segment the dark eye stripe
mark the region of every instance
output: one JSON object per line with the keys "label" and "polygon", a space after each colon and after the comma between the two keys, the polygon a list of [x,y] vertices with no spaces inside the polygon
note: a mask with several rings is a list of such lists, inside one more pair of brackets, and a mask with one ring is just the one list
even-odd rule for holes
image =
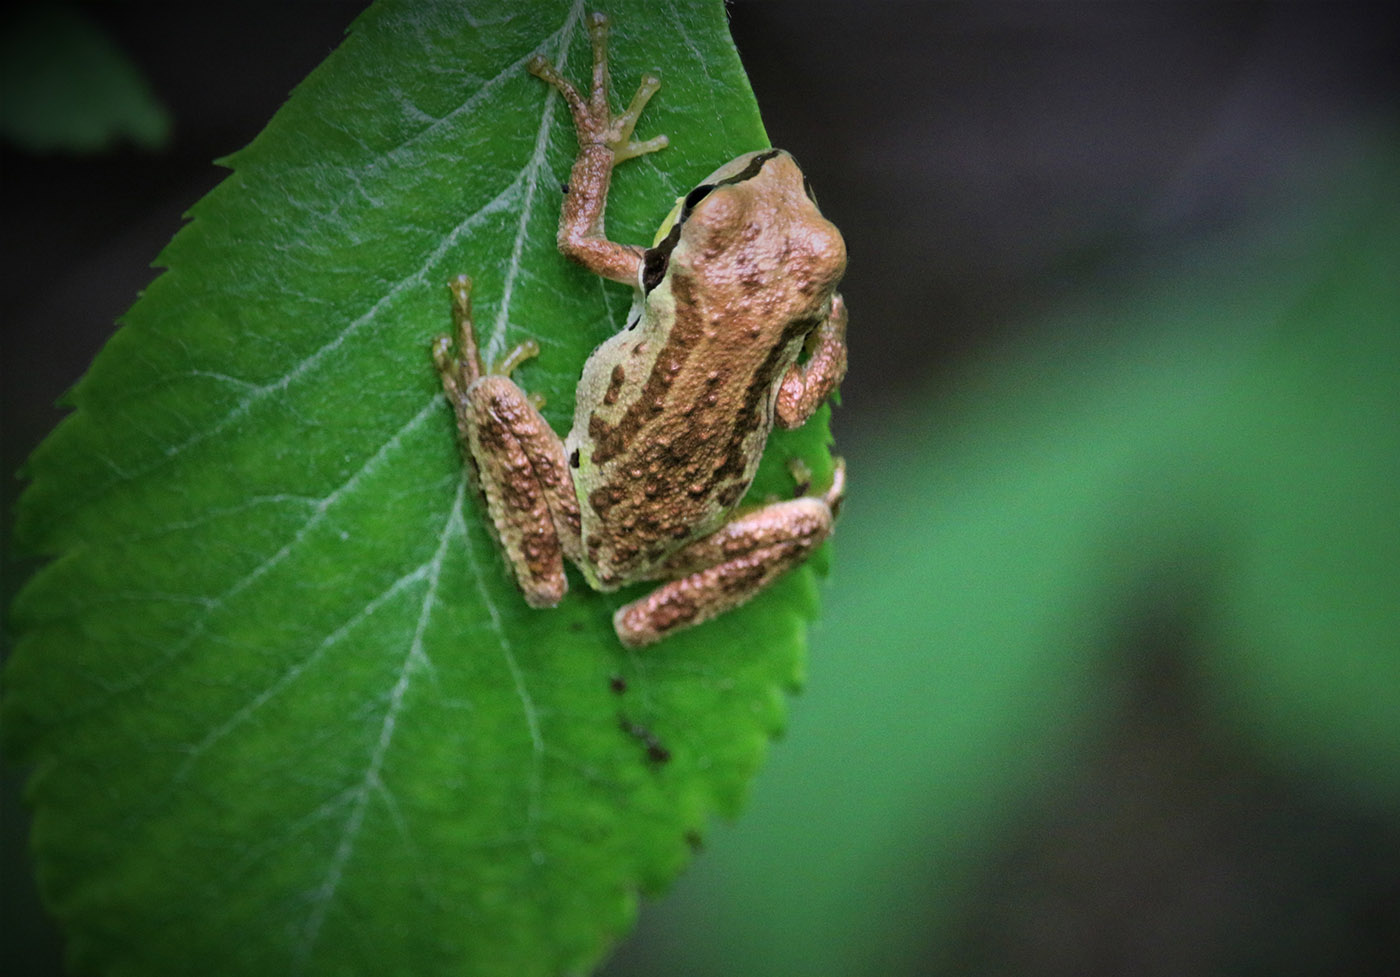
{"label": "dark eye stripe", "polygon": [[767,161],[776,157],[782,151],[774,149],[760,154],[754,157],[741,172],[718,182],[715,186],[733,185],[756,177]]}
{"label": "dark eye stripe", "polygon": [[652,291],[663,279],[668,265],[670,256],[678,242],[681,230],[682,220],[678,219],[663,240],[653,247],[644,251],[641,281],[646,294]]}
{"label": "dark eye stripe", "polygon": [[686,196],[682,210],[682,215],[678,220],[683,221],[690,211],[714,189],[714,184],[703,184],[696,187]]}

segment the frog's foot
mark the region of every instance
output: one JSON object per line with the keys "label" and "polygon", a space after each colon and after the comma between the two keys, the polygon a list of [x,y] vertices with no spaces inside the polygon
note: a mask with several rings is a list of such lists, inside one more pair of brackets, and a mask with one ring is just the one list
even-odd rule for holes
{"label": "frog's foot", "polygon": [[450,281],[447,286],[452,296],[454,328],[457,353],[453,353],[454,337],[440,334],[432,341],[431,354],[449,401],[458,409],[468,388],[485,373],[474,333],[471,310],[471,278],[463,273]]}
{"label": "frog's foot", "polygon": [[[540,348],[537,341],[530,339],[518,344],[506,353],[504,357],[492,365],[487,372],[486,376],[498,376],[509,379],[517,367],[540,354]],[[544,396],[536,392],[532,392],[527,395],[528,402],[537,410],[542,409],[546,403]]]}
{"label": "frog's foot", "polygon": [[[471,308],[471,278],[463,273],[450,281],[447,285],[452,297],[457,355],[453,354],[453,337],[446,335],[436,336],[431,347],[432,356],[448,396],[455,404],[471,385],[483,376],[497,375],[509,378],[522,363],[539,355],[540,347],[534,339],[524,341],[514,347],[500,360],[488,367],[484,364],[474,332]],[[543,398],[531,394],[531,400],[537,408],[543,406]]]}
{"label": "frog's foot", "polygon": [[599,11],[589,15],[588,24],[593,55],[592,83],[587,100],[544,56],[536,55],[527,63],[527,70],[558,90],[570,108],[581,147],[604,146],[611,150],[615,163],[665,148],[669,141],[664,135],[643,141],[632,140],[632,133],[645,105],[660,87],[660,77],[651,73],[644,75],[627,111],[613,116],[610,106],[607,48],[608,18]]}
{"label": "frog's foot", "polygon": [[500,360],[493,364],[488,373],[509,378],[517,367],[540,354],[540,348],[537,341],[530,339],[517,344]]}
{"label": "frog's foot", "polygon": [[830,535],[844,488],[844,464],[838,460],[832,487],[820,497],[810,496],[765,505],[739,516],[709,536],[682,549],[663,566],[660,576],[670,579],[648,595],[619,609],[614,616],[614,627],[622,643],[630,648],[650,644],[676,631],[698,624],[748,601],[774,582],[781,574],[800,565]]}

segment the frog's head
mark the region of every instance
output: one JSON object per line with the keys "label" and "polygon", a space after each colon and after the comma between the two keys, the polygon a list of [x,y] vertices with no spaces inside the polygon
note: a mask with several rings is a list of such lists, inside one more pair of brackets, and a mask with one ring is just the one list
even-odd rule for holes
{"label": "frog's head", "polygon": [[712,270],[728,263],[746,263],[766,252],[785,255],[800,253],[813,267],[808,277],[816,291],[835,286],[845,268],[845,246],[838,230],[820,214],[809,184],[793,157],[783,150],[771,149],[743,154],[718,168],[676,203],[658,230],[642,270],[642,287],[648,292],[662,280],[673,252],[683,240],[694,261],[706,261]]}
{"label": "frog's head", "polygon": [[[675,204],[657,230],[652,245],[656,248],[677,228],[685,224],[701,210],[709,223],[715,223],[720,214],[709,212],[728,208],[717,207],[714,201],[737,197],[762,199],[785,211],[816,211],[816,203],[809,184],[791,155],[784,150],[770,149],[744,154],[722,165],[683,196],[676,198]],[[702,209],[701,204],[712,197],[712,202]],[[728,192],[714,193],[723,188]]]}

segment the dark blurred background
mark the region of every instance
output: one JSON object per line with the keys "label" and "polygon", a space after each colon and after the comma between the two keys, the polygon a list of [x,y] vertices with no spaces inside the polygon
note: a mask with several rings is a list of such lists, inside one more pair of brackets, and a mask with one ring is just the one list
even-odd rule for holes
{"label": "dark blurred background", "polygon": [[[730,23],[774,143],[794,151],[848,242],[852,364],[833,427],[854,481],[808,683],[743,821],[721,831],[668,898],[644,907],[640,931],[617,951],[605,974],[1384,974],[1400,957],[1400,821],[1392,771],[1333,762],[1346,736],[1289,741],[1251,697],[1274,648],[1246,612],[1270,604],[1238,598],[1242,558],[1214,533],[1215,500],[1183,514],[1166,496],[1208,494],[1201,472],[1163,489],[1155,461],[1197,430],[1173,413],[1198,394],[1173,380],[1179,368],[1214,397],[1233,381],[1269,386],[1243,362],[1280,341],[1270,329],[1326,271],[1351,203],[1329,204],[1339,191],[1396,176],[1399,47],[1391,5],[1287,3],[841,3],[733,2]],[[149,266],[190,205],[226,175],[210,161],[249,142],[303,76],[334,48],[362,2],[240,5],[94,4],[77,8],[139,67],[174,123],[166,146],[77,153],[0,145],[0,399],[5,526],[21,484],[12,475],[62,414],[52,404],[79,375],[153,272]],[[2,971],[11,975],[60,973],[60,943],[36,904],[15,776],[5,770]],[[942,523],[922,559],[988,561],[940,571],[993,580],[985,596],[1032,564],[1022,617],[972,616],[978,637],[967,640],[947,589],[895,555],[908,535]],[[1311,645],[1311,661],[1371,661],[1355,685],[1396,678],[1393,618],[1348,645]],[[1396,427],[1393,403],[1345,425],[1374,424],[1384,467]],[[1055,554],[1083,543],[1106,583],[1097,590]],[[1189,352],[1221,347],[1235,359],[1217,376]],[[1389,748],[1400,720],[1380,710],[1370,742]],[[6,603],[29,568],[4,558]],[[1100,445],[1065,474],[1040,455],[1078,458],[1083,445]],[[1246,430],[1200,449],[1223,458]],[[1059,519],[1064,534],[1040,546],[1039,527]],[[1376,505],[1383,527],[1395,500],[1382,489]],[[966,546],[939,543],[971,525]]]}

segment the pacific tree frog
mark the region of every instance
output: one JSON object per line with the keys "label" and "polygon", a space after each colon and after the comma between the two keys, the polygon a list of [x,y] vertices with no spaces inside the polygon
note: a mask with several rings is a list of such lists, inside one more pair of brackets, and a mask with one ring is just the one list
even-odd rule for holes
{"label": "pacific tree frog", "polygon": [[843,238],[820,213],[793,158],[779,149],[748,153],[720,167],[678,202],[648,249],[607,240],[603,217],[612,170],[618,162],[665,147],[665,136],[639,143],[630,138],[638,116],[661,83],[648,74],[626,112],[611,114],[606,60],[607,18],[595,12],[588,20],[594,59],[592,85],[585,98],[542,57],[531,59],[528,70],[558,90],[570,109],[580,145],[564,195],[558,233],[559,251],[589,270],[638,289],[627,327],[594,350],[582,370],[572,428],[562,441],[508,374],[539,347],[526,342],[489,371],[482,363],[471,320],[469,278],[451,282],[457,349],[448,335],[434,340],[433,357],[503,550],[528,604],[553,607],[567,591],[564,558],[576,563],[592,587],[607,591],[640,581],[663,581],[655,590],[618,610],[613,623],[623,645],[640,647],[741,604],[802,561],[829,535],[844,491],[844,466],[838,461],[833,483],[825,492],[738,510],[775,421],[788,429],[802,425],[838,384],[846,369],[846,308],[836,288],[847,264]]}

